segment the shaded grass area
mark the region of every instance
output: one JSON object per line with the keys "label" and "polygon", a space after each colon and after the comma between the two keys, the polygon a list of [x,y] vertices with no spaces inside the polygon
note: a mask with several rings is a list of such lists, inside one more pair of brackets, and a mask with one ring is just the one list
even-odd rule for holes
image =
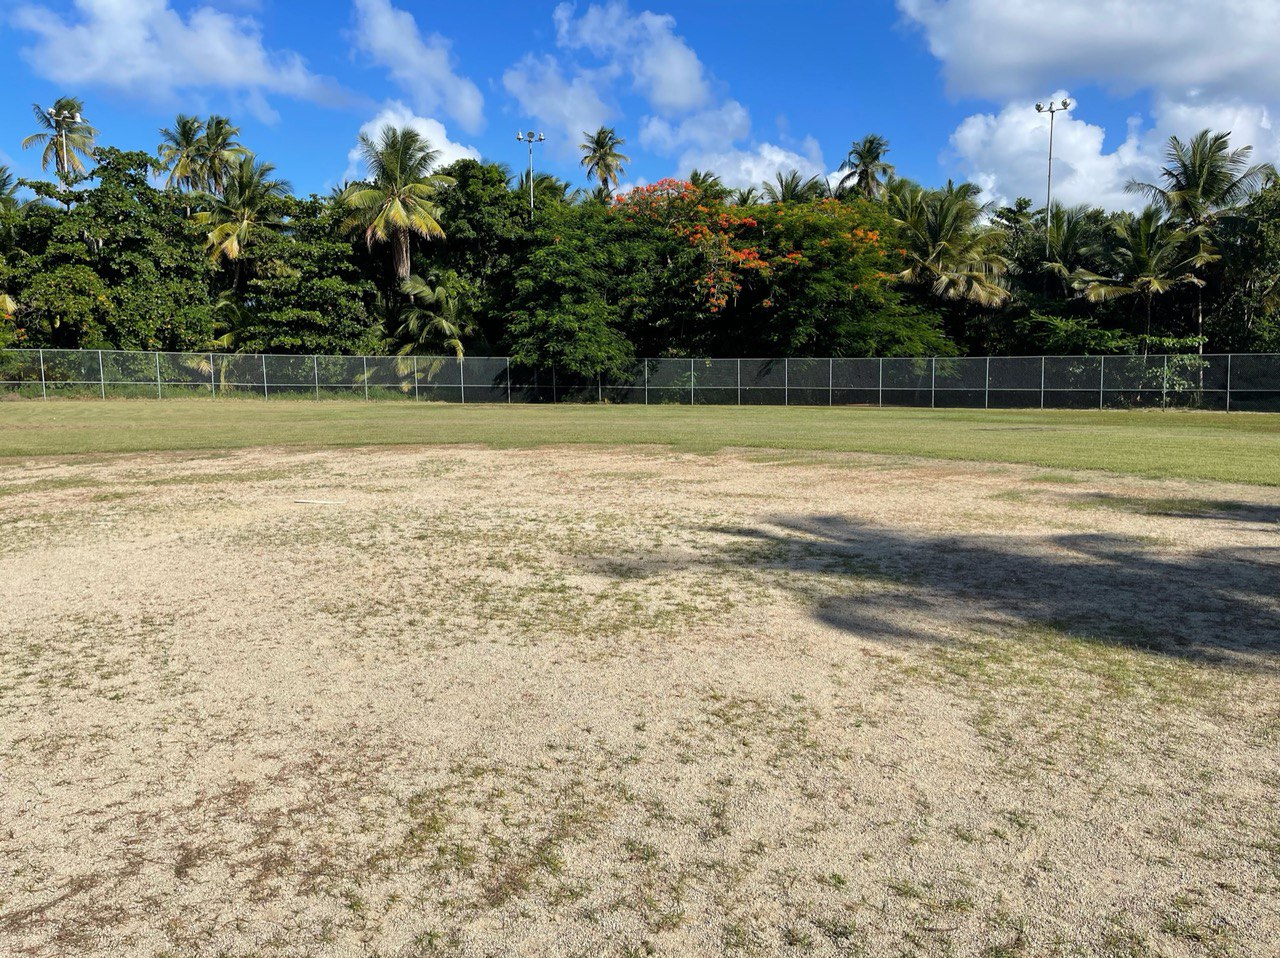
{"label": "shaded grass area", "polygon": [[0,457],[236,448],[273,445],[330,447],[371,445],[476,443],[500,448],[571,444],[657,444],[688,452],[708,453],[727,448],[783,449],[810,452],[854,452],[1038,465],[1050,469],[1095,469],[1159,478],[1205,479],[1280,486],[1280,418],[1263,415],[1148,411],[1006,411],[785,407],[690,407],[443,405],[380,403],[322,404],[169,400],[155,401],[15,403],[0,405]]}

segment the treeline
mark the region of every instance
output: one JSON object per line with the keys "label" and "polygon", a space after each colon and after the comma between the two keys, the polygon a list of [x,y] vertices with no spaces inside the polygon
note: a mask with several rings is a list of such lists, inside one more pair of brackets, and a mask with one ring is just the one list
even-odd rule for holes
{"label": "treeline", "polygon": [[526,175],[516,178],[502,165],[464,160],[440,168],[431,146],[413,130],[389,128],[362,143],[367,178],[324,196],[297,197],[270,164],[251,154],[228,119],[179,116],[154,154],[100,146],[76,99],[33,111],[42,126],[23,146],[40,148],[53,180],[20,182],[0,166],[0,346],[333,353],[500,354],[532,366],[552,364],[585,373],[620,369],[636,356],[862,356],[1280,350],[1280,187],[1271,166],[1250,164],[1248,147],[1232,148],[1227,135],[1205,132],[1171,143],[1160,181],[1130,186],[1151,204],[1140,214],[1056,205],[1048,216],[1028,200],[993,210],[968,183],[929,189],[894,175],[882,137],[855,141],[837,183],[786,172],[758,189],[730,190],[707,170],[615,195],[627,161],[615,131],[602,128],[583,142],[583,165],[598,185],[586,191],[546,174]]}

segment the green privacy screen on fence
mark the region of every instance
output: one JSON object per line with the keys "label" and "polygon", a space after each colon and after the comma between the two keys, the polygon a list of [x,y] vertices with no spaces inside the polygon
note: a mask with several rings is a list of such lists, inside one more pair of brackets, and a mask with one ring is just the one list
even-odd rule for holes
{"label": "green privacy screen on fence", "polygon": [[149,352],[44,349],[0,351],[0,394],[36,399],[77,398],[178,398],[336,399],[504,403],[599,402],[649,404],[798,405],[893,405],[946,408],[1194,408],[1231,411],[1280,411],[1280,354],[987,357],[951,358],[644,359],[621,375],[582,376],[550,368],[519,367],[500,357],[383,357]]}

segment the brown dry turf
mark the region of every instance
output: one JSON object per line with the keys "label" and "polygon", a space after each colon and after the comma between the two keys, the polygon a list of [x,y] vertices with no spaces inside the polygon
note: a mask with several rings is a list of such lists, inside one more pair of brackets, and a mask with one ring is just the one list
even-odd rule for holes
{"label": "brown dry turf", "polygon": [[648,448],[495,450],[453,446],[8,460],[0,466],[0,953],[7,955],[954,955],[1275,956],[1280,935],[1280,542],[1280,489],[857,455],[731,452],[701,457]]}

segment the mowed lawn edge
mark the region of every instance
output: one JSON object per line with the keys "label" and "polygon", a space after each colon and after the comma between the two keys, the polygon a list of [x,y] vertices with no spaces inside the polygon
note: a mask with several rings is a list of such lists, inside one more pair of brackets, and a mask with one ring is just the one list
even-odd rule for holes
{"label": "mowed lawn edge", "polygon": [[681,452],[711,453],[732,448],[803,452],[862,453],[1104,471],[1148,477],[1280,485],[1280,415],[1170,411],[1115,411],[937,410],[914,408],[731,406],[467,405],[379,402],[368,403],[225,400],[120,400],[101,402],[69,401],[0,403],[0,459],[274,446],[325,447],[476,444],[512,448],[582,444],[666,446]]}

